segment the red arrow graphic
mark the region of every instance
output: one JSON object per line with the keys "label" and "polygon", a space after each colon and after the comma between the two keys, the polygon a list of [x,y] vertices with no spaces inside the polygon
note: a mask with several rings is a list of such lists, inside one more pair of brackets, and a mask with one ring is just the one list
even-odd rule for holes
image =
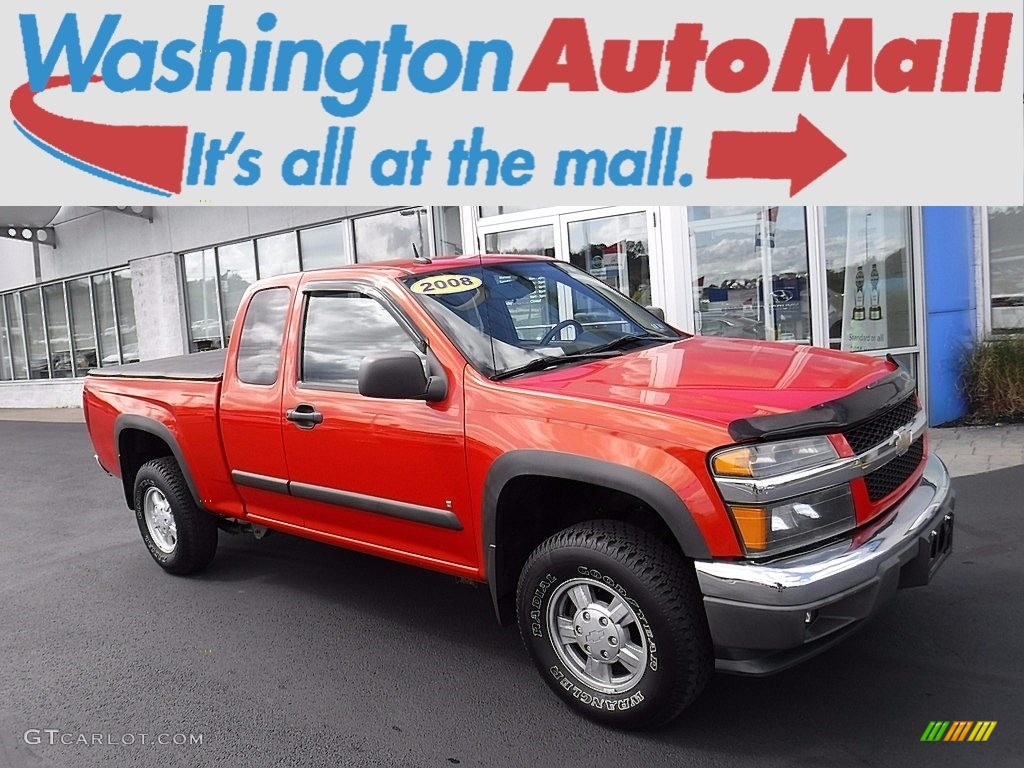
{"label": "red arrow graphic", "polygon": [[717,131],[712,134],[707,179],[787,179],[791,181],[790,195],[794,196],[846,158],[847,154],[805,117],[799,114],[796,130],[792,132],[737,132]]}

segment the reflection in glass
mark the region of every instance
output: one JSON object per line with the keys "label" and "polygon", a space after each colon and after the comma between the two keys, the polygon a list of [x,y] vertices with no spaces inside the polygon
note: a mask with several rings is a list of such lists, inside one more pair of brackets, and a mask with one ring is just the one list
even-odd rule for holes
{"label": "reflection in glass", "polygon": [[255,255],[252,240],[219,247],[217,247],[217,255],[220,272],[221,307],[224,320],[225,340],[230,338],[237,309],[245,292],[251,284],[256,281],[256,272]]}
{"label": "reflection in glass", "polygon": [[237,374],[240,381],[250,384],[267,386],[275,383],[278,377],[290,292],[284,287],[257,292],[249,303],[240,339],[237,364]]}
{"label": "reflection in glass", "polygon": [[916,381],[917,377],[917,367],[918,355],[914,353],[908,353],[904,354],[898,354],[893,356],[903,369],[907,371]]}
{"label": "reflection in glass", "polygon": [[49,336],[49,349],[52,378],[70,378],[74,375],[67,315],[62,284],[51,284],[42,288],[45,311],[46,324]]}
{"label": "reflection in glass", "polygon": [[485,235],[485,252],[489,254],[510,254],[541,255],[551,257],[555,257],[555,244],[554,227],[549,225],[512,230]]}
{"label": "reflection in glass", "polygon": [[808,241],[804,209],[800,207],[694,207],[689,209],[690,239],[694,277],[694,298],[699,332],[703,335],[811,343]]}
{"label": "reflection in glass", "polygon": [[41,298],[38,289],[32,289],[21,292],[29,361],[29,376],[33,379],[50,379],[50,373],[44,329]]}
{"label": "reflection in glass", "polygon": [[67,282],[67,289],[70,306],[75,368],[75,375],[82,376],[98,365],[97,345],[95,336],[89,278],[81,278]]}
{"label": "reflection in glass", "polygon": [[256,241],[256,247],[259,264],[259,275],[261,279],[292,273],[299,271],[298,243],[296,233],[289,232],[282,234],[261,238]]}
{"label": "reflection in glass", "polygon": [[12,356],[12,366],[14,378],[18,380],[28,379],[28,368],[25,356],[24,339],[22,324],[22,316],[20,302],[17,294],[9,294],[4,297],[4,303],[7,314],[8,325],[7,330],[9,337]]}
{"label": "reflection in glass", "polygon": [[639,212],[630,214],[573,222],[568,225],[570,260],[572,264],[586,271],[643,306],[651,306],[651,291],[650,268],[646,214]]}
{"label": "reflection in glass", "polygon": [[139,358],[138,341],[134,303],[130,271],[126,269],[113,273],[119,333],[121,342],[122,359],[125,363],[138,362]]}
{"label": "reflection in glass", "polygon": [[307,312],[303,350],[303,382],[353,386],[357,385],[359,366],[367,355],[403,351],[413,351],[420,355],[418,347],[397,321],[377,300],[360,293],[353,292],[326,296],[310,296]]}
{"label": "reflection in glass", "polygon": [[832,348],[854,351],[878,350],[915,345],[914,293],[910,246],[910,211],[904,207],[826,207],[824,211],[824,234],[830,344]]}
{"label": "reflection in glass", "polygon": [[989,241],[989,263],[993,332],[1015,331],[1024,328],[1024,207],[988,207]]}
{"label": "reflection in glass", "polygon": [[479,209],[479,215],[481,218],[529,211],[534,210],[536,206],[500,206],[481,206]]}
{"label": "reflection in glass", "polygon": [[345,231],[346,223],[340,223],[303,230],[299,234],[301,246],[302,270],[315,270],[339,267],[347,263],[345,241]]}
{"label": "reflection in glass", "polygon": [[437,241],[435,251],[439,256],[458,256],[464,254],[463,239],[462,235],[460,210],[458,206],[444,206],[435,208],[435,234]]}
{"label": "reflection in glass", "polygon": [[0,306],[0,381],[9,381],[13,379],[13,373],[9,342],[9,335],[6,324],[6,320],[2,306]]}
{"label": "reflection in glass", "polygon": [[428,219],[430,212],[425,208],[412,208],[404,210],[386,213],[355,219],[353,223],[354,229],[354,242],[356,261],[360,263],[368,263],[396,259],[412,259],[415,255],[428,256],[432,253],[428,246]]}
{"label": "reflection in glass", "polygon": [[215,256],[213,248],[185,254],[183,260],[186,288],[186,298],[189,321],[190,352],[210,351],[221,347],[221,325],[218,304],[218,294]]}
{"label": "reflection in glass", "polygon": [[93,296],[95,303],[97,324],[99,331],[100,367],[115,366],[121,363],[116,330],[111,279],[109,273],[105,273],[92,276]]}

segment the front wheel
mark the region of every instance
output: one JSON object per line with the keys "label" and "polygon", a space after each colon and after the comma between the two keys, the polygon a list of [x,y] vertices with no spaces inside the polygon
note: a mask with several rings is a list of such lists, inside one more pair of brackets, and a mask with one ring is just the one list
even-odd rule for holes
{"label": "front wheel", "polygon": [[141,467],[136,477],[134,491],[134,507],[139,528],[147,548],[154,559],[167,572],[182,575],[198,572],[206,567],[215,555],[218,541],[218,531],[214,518],[197,506],[174,458],[166,457],[148,462]]}
{"label": "front wheel", "polygon": [[546,682],[565,703],[587,717],[620,728],[655,728],[675,718],[704,689],[713,666],[712,647],[693,567],[671,548],[642,529],[614,521],[594,521],[570,527],[547,540],[533,553],[522,570],[517,592],[518,620],[524,643]]}

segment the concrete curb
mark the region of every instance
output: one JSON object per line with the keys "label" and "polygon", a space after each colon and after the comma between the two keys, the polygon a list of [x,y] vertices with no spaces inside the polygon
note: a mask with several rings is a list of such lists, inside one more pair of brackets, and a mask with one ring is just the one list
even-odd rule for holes
{"label": "concrete curb", "polygon": [[46,409],[0,408],[0,421],[12,421],[46,423],[84,423],[84,411],[80,408]]}

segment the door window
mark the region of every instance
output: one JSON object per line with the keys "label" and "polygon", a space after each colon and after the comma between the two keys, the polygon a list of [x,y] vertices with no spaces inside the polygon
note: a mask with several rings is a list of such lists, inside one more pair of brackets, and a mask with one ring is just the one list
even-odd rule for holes
{"label": "door window", "polygon": [[390,310],[376,298],[358,291],[348,291],[322,296],[311,296],[307,304],[302,357],[302,379],[305,384],[337,386],[356,389],[361,361],[368,356],[403,351],[413,351],[425,359],[417,343]]}

